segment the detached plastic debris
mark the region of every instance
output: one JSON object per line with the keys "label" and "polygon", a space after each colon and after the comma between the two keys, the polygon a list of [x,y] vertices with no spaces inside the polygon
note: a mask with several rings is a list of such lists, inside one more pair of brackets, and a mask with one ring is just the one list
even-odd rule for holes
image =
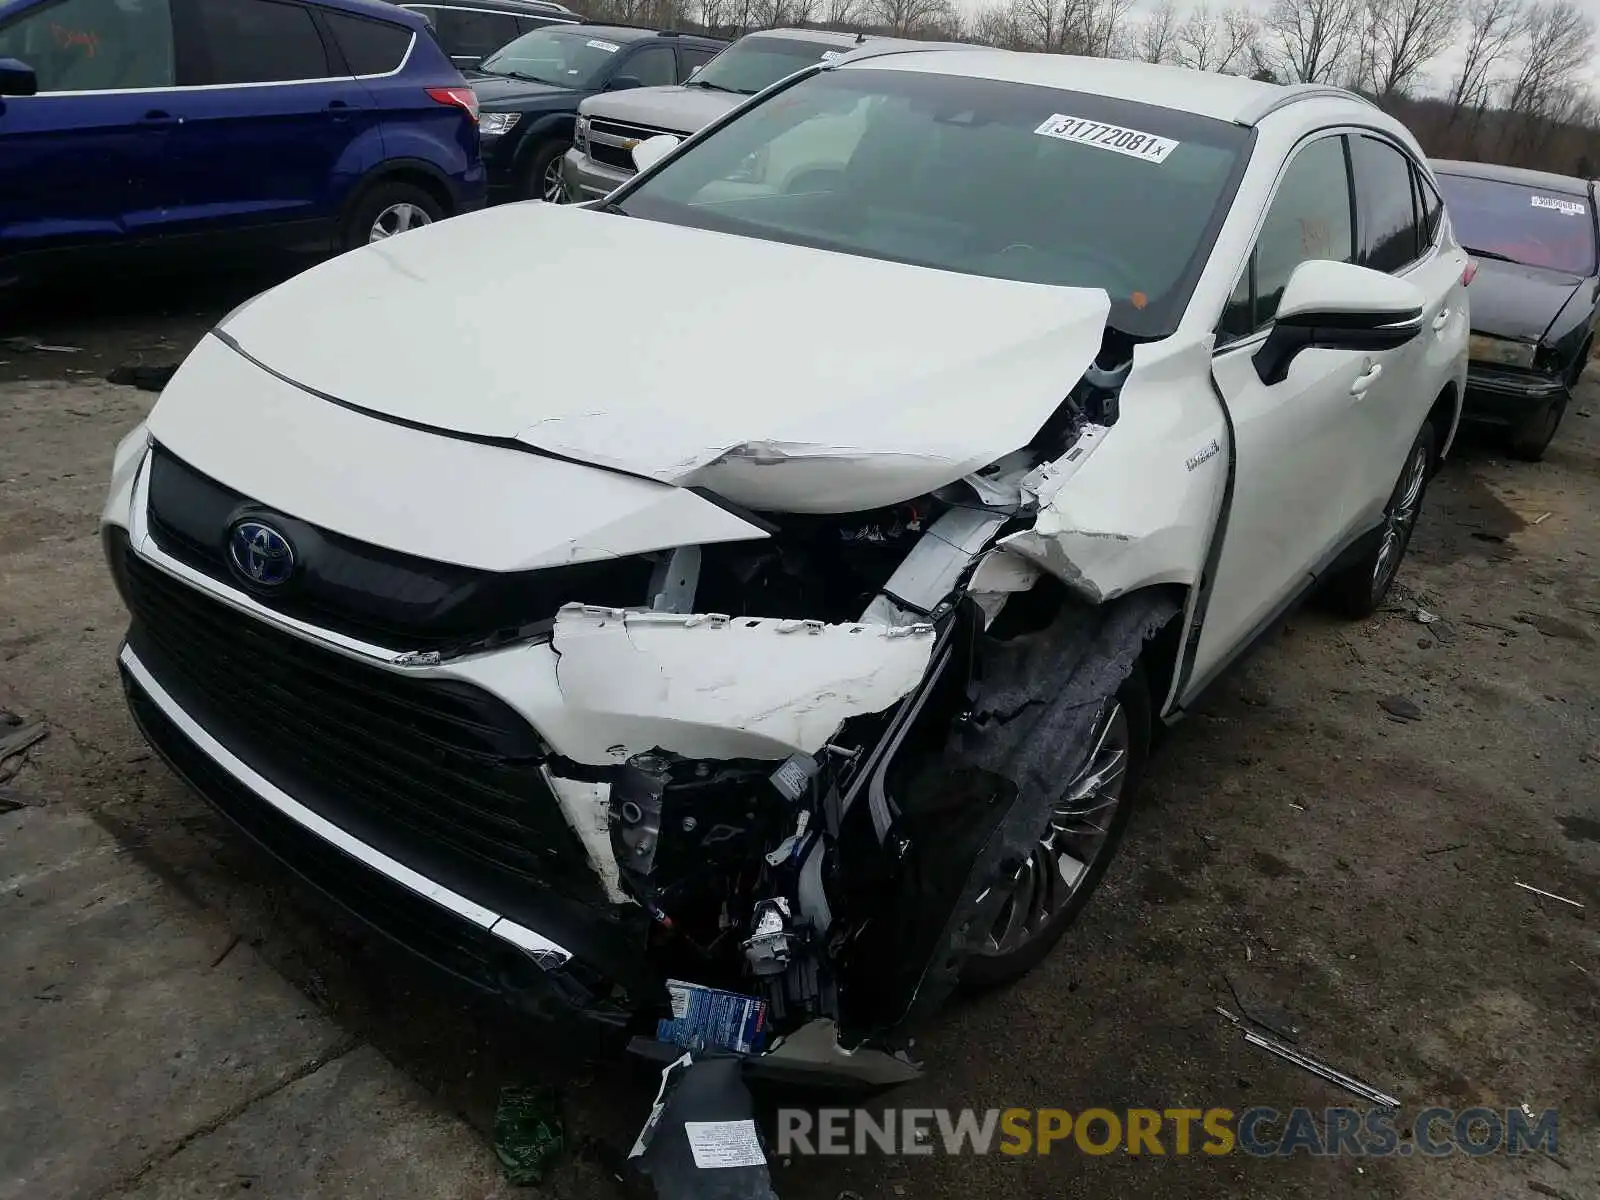
{"label": "detached plastic debris", "polygon": [[766,1039],[767,1003],[752,997],[677,980],[667,980],[667,989],[672,1006],[673,1018],[659,1020],[656,1037],[660,1040],[692,1050],[723,1050],[738,1054],[748,1054],[763,1047]]}
{"label": "detached plastic debris", "polygon": [[494,1150],[502,1165],[506,1181],[513,1186],[528,1186],[542,1183],[545,1169],[564,1148],[564,1129],[556,1093],[550,1087],[506,1087],[501,1090],[494,1123]]}
{"label": "detached plastic debris", "polygon": [[776,1200],[766,1158],[753,1117],[751,1097],[743,1081],[743,1066],[740,1058],[725,1054],[699,1059],[688,1053],[663,1069],[661,1085],[651,1111],[628,1158],[652,1183],[658,1200]]}

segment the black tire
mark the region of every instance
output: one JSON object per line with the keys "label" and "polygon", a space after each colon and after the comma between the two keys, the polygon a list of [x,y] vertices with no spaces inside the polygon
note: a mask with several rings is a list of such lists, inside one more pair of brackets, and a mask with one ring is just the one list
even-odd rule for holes
{"label": "black tire", "polygon": [[419,185],[400,180],[380,181],[358,194],[351,203],[341,227],[340,249],[345,252],[373,242],[372,230],[382,215],[408,204],[426,217],[424,224],[431,224],[449,215],[444,206],[434,194]]}
{"label": "black tire", "polygon": [[[1425,422],[1414,441],[1386,506],[1384,522],[1370,549],[1329,579],[1326,593],[1333,606],[1345,616],[1356,619],[1372,615],[1382,603],[1396,578],[1424,500],[1427,486],[1436,462],[1436,432],[1431,422]],[[1391,531],[1395,537],[1391,553],[1385,558],[1385,550]]]}
{"label": "black tire", "polygon": [[1532,418],[1512,431],[1507,443],[1507,451],[1510,456],[1521,461],[1530,462],[1541,461],[1557,430],[1564,415],[1569,397],[1565,392]]}
{"label": "black tire", "polygon": [[1152,703],[1147,679],[1141,663],[1114,695],[1128,721],[1127,767],[1121,790],[1101,847],[1067,900],[1025,943],[1008,953],[972,953],[962,965],[960,979],[963,986],[977,990],[1010,984],[1030,971],[1050,953],[1087,904],[1118,849],[1134,806],[1135,794],[1149,755],[1152,737]]}
{"label": "black tire", "polygon": [[552,181],[551,176],[559,182],[560,196],[551,202],[566,203],[567,199],[564,181],[560,179],[561,162],[567,150],[571,148],[571,141],[564,139],[556,139],[543,143],[534,149],[526,161],[519,190],[523,199],[553,200],[546,190]]}

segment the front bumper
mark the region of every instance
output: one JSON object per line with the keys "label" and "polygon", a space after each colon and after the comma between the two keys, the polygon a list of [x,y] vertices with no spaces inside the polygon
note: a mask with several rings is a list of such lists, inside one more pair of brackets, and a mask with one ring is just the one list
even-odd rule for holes
{"label": "front bumper", "polygon": [[1469,362],[1463,417],[1478,422],[1493,424],[1518,425],[1538,415],[1567,393],[1566,383],[1558,377]]}
{"label": "front bumper", "polygon": [[562,170],[570,200],[577,202],[603,198],[632,178],[632,174],[597,162],[577,149],[571,149],[565,153]]}

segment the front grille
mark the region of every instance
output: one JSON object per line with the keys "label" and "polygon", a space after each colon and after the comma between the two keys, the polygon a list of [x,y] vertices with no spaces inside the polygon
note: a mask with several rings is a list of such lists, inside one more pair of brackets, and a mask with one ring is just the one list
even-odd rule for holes
{"label": "front grille", "polygon": [[596,162],[617,169],[633,173],[636,168],[630,151],[617,146],[591,140],[589,147],[589,157]]}
{"label": "front grille", "polygon": [[277,630],[177,581],[134,555],[123,538],[119,578],[133,617],[128,643],[181,707],[237,756],[294,798],[370,845],[500,912],[535,891],[598,906],[604,903],[593,869],[538,768],[546,747],[531,727],[500,699],[462,681],[417,679],[359,662]]}
{"label": "front grille", "polygon": [[363,542],[268,508],[198,471],[159,446],[151,458],[148,515],[151,534],[164,552],[232,588],[252,587],[230,564],[229,536],[234,524],[245,516],[262,517],[280,528],[296,548],[297,572],[287,584],[252,593],[262,605],[371,644],[399,650],[449,650],[492,641],[553,616],[569,600],[620,607],[644,603],[653,563],[639,556],[521,572],[497,573],[426,559]]}
{"label": "front grille", "polygon": [[[681,132],[602,118],[591,118],[588,156],[596,162],[631,173],[636,169],[630,149],[622,143],[642,141],[664,134],[680,138],[687,136]],[[618,140],[608,143],[608,138]]]}

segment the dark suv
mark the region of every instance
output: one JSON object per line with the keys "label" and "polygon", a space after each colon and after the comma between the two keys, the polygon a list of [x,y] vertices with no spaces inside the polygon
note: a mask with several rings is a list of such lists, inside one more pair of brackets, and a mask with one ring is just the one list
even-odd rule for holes
{"label": "dark suv", "polygon": [[553,25],[521,36],[466,73],[481,102],[482,153],[489,172],[490,201],[529,198],[559,201],[565,197],[561,160],[572,143],[578,103],[587,97],[603,92],[676,84],[720,52],[728,42],[703,36],[618,25]]}

